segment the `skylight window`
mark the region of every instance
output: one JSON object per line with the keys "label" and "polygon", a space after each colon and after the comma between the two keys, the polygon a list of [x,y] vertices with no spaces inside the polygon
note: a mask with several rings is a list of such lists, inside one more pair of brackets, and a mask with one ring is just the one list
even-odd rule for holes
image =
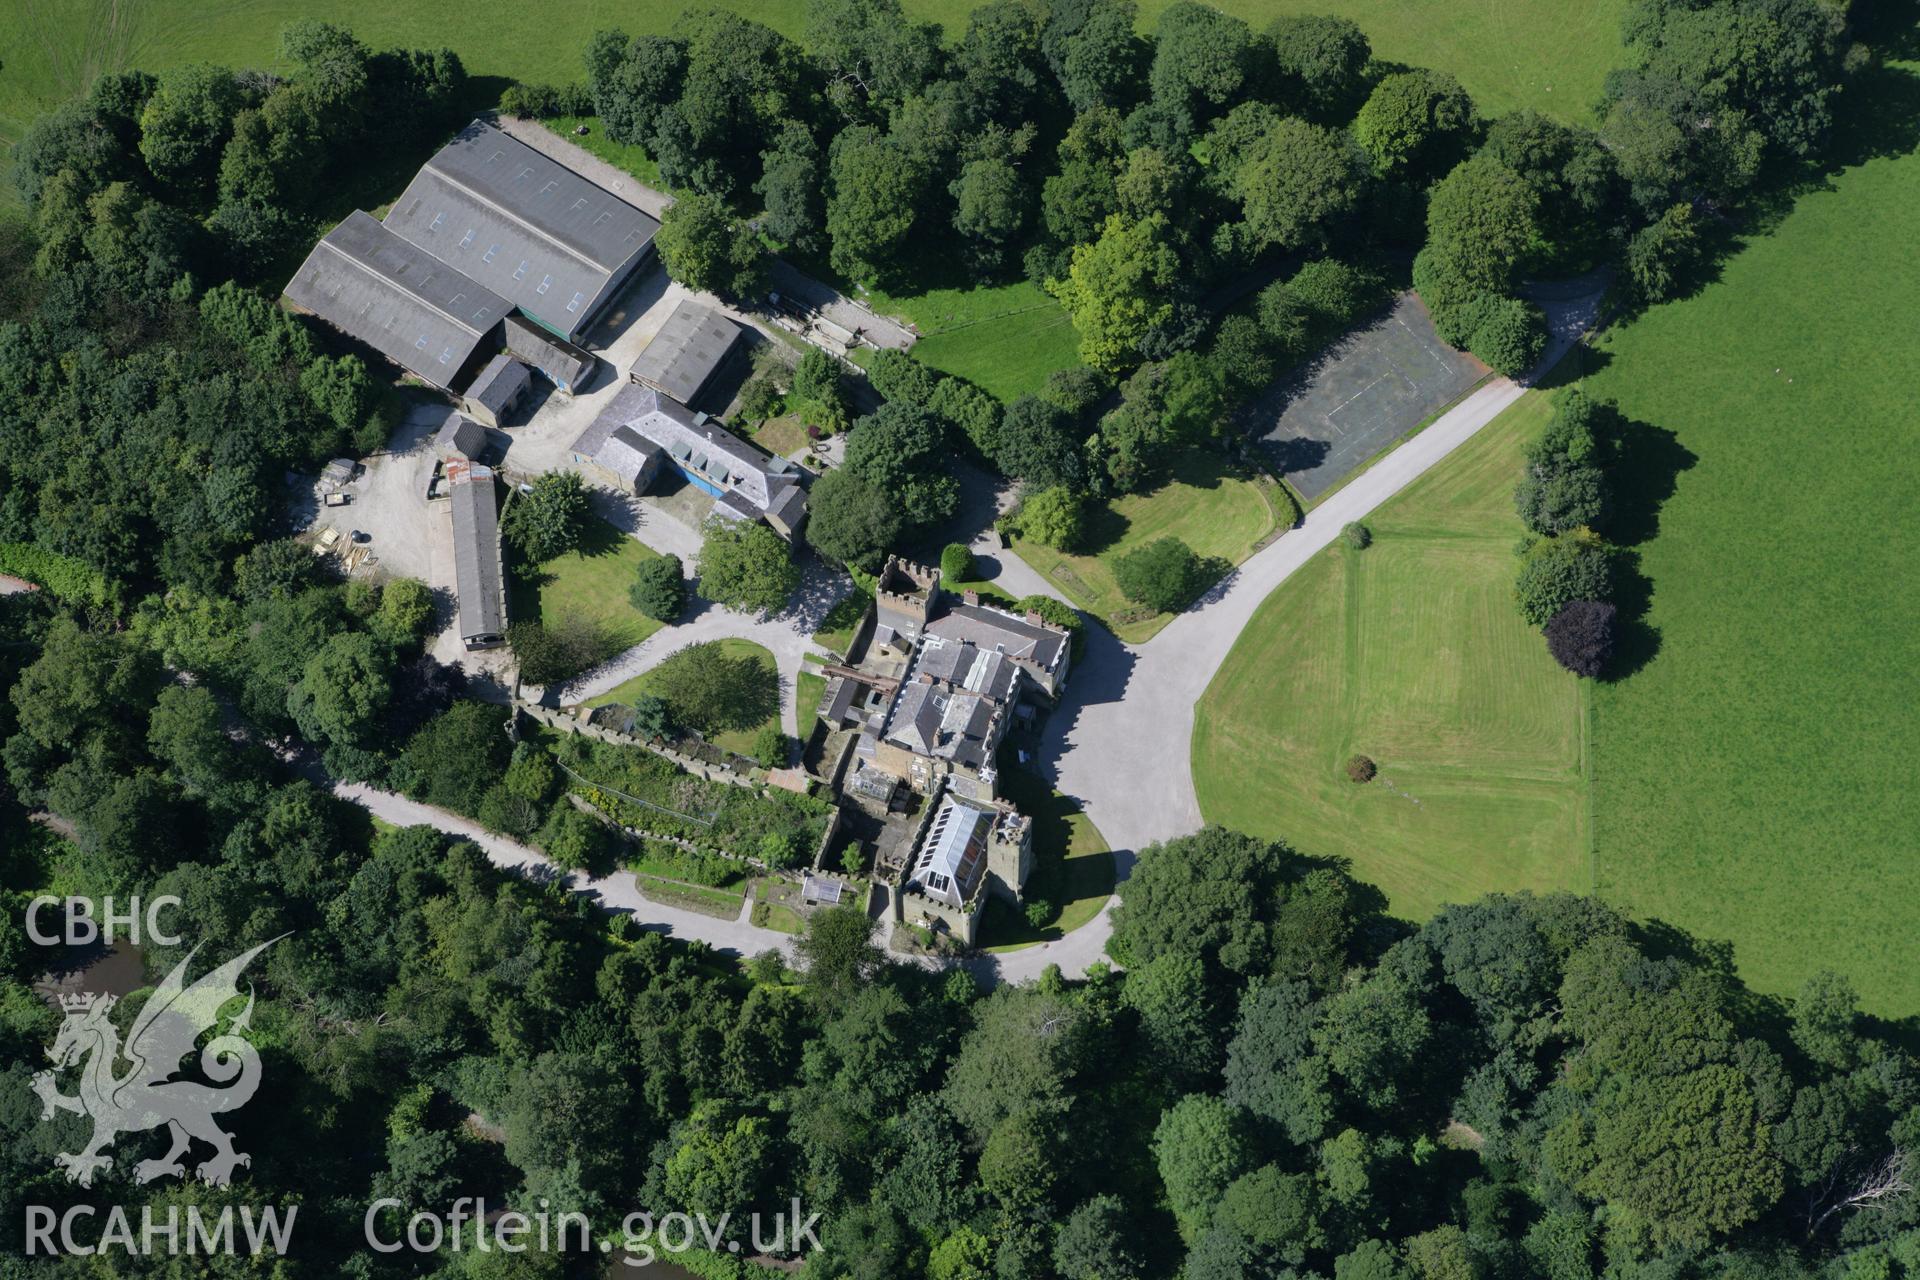
{"label": "skylight window", "polygon": [[528,271],[529,265],[528,260],[522,260],[513,274],[512,278],[516,281],[523,279]]}
{"label": "skylight window", "polygon": [[483,262],[490,263],[494,260],[500,245],[492,243],[483,255]]}
{"label": "skylight window", "polygon": [[537,288],[535,292],[539,295],[544,295],[550,288],[552,278],[550,274],[544,276]]}

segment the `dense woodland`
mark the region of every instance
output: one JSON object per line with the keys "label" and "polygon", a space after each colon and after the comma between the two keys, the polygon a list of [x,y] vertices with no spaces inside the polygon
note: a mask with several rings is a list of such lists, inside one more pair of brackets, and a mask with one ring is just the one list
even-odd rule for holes
{"label": "dense woodland", "polygon": [[[1920,1079],[1900,1037],[1857,1014],[1845,980],[1824,975],[1790,1001],[1745,991],[1726,952],[1578,898],[1490,898],[1409,927],[1337,866],[1216,828],[1145,852],[1122,888],[1113,969],[983,994],[969,975],[885,962],[857,912],[817,917],[796,974],[767,956],[743,964],[626,928],[425,828],[380,832],[312,774],[377,780],[539,842],[570,866],[607,858],[601,832],[557,799],[553,752],[508,742],[494,713],[420,650],[432,603],[418,585],[331,582],[287,532],[283,475],[383,440],[394,406],[380,374],[268,299],[377,156],[400,178],[474,105],[451,54],[368,50],[335,27],[290,27],[283,76],[206,67],[114,74],[31,130],[14,169],[33,216],[0,258],[0,552],[51,588],[0,600],[0,1063],[0,1218],[80,1197],[50,1166],[85,1121],[42,1122],[29,1081],[57,1017],[26,985],[52,962],[21,930],[28,893],[180,895],[180,932],[229,952],[289,931],[258,968],[265,1094],[232,1120],[254,1164],[233,1188],[115,1185],[121,1203],[298,1202],[296,1275],[559,1275],[566,1258],[372,1255],[360,1219],[376,1194],[435,1209],[464,1194],[581,1210],[609,1231],[629,1209],[772,1213],[797,1194],[827,1225],[804,1277],[1111,1280],[1818,1277],[1881,1280],[1920,1272],[1920,1207],[1910,1190]],[[928,245],[966,280],[1038,279],[1072,311],[1087,364],[1010,406],[903,357],[871,371],[887,405],[852,428],[847,464],[815,490],[814,545],[856,568],[951,510],[956,446],[1027,483],[1026,534],[1070,543],[1087,499],[1152,486],[1178,449],[1221,446],[1228,409],[1376,304],[1409,270],[1444,330],[1495,364],[1524,364],[1541,335],[1517,282],[1616,261],[1639,303],[1685,288],[1715,224],[1769,177],[1817,155],[1832,95],[1863,51],[1844,12],[1804,0],[1638,4],[1595,131],[1524,114],[1484,122],[1450,77],[1373,61],[1362,33],[1339,18],[1288,19],[1261,33],[1201,5],[1176,3],[1145,38],[1124,3],[988,4],[960,34],[914,25],[889,6],[821,0],[805,49],[742,17],[700,10],[668,36],[598,38],[586,55],[590,97],[605,129],[650,151],[689,212],[662,235],[670,267],[743,289],[768,242],[847,280],[933,283]],[[1611,418],[1571,401],[1531,457],[1520,496],[1538,592],[1521,592],[1569,666],[1594,661],[1600,620],[1562,615],[1601,594],[1583,555],[1540,551],[1604,526]],[[32,1262],[1,1257],[5,1275],[269,1274],[242,1263]],[[740,813],[741,839],[798,846],[816,813]],[[789,393],[845,415],[837,369],[808,361]],[[531,503],[510,534],[535,547],[548,534]],[[741,603],[769,577],[742,571]]]}
{"label": "dense woodland", "polygon": [[[1893,1277],[1920,1266],[1920,1208],[1907,1185],[1920,1123],[1920,1078],[1908,1053],[1857,1012],[1845,980],[1822,974],[1791,1002],[1756,997],[1731,976],[1731,956],[1579,898],[1497,897],[1448,910],[1418,930],[1382,915],[1378,894],[1331,865],[1217,828],[1148,850],[1122,888],[1114,950],[1127,969],[980,993],[970,975],[884,961],[857,909],[815,918],[797,976],[768,956],[743,965],[607,923],[582,902],[493,869],[476,850],[421,827],[387,832],[226,734],[213,706],[179,685],[152,696],[158,671],[132,638],[85,636],[61,624],[17,680],[8,715],[10,766],[58,714],[79,725],[58,776],[97,769],[116,790],[75,849],[37,838],[8,810],[6,884],[73,892],[178,893],[183,933],[233,949],[295,930],[263,958],[254,1028],[266,1056],[264,1095],[232,1119],[254,1165],[230,1192],[167,1185],[157,1204],[286,1201],[302,1206],[294,1275],[559,1275],[565,1260],[476,1254],[378,1258],[359,1245],[362,1214],[375,1195],[434,1210],[462,1193],[581,1211],[609,1232],[630,1208],[770,1215],[796,1195],[825,1218],[824,1251],[806,1260],[806,1277],[1060,1277],[1064,1280],[1277,1277]],[[48,960],[21,937],[23,894],[11,888],[1,928],[5,1217],[79,1196],[48,1164],[86,1122],[41,1123],[27,1079],[55,1016],[23,983]],[[113,828],[106,814],[165,797],[171,828]],[[39,1264],[18,1274],[174,1274],[119,1260],[96,1269]],[[7,604],[8,644],[37,632],[32,605]],[[194,1274],[243,1274],[217,1261]]]}

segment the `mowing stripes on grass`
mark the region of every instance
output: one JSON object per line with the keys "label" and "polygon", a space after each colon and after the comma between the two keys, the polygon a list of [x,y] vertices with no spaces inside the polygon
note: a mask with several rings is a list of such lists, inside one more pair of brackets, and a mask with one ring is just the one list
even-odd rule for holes
{"label": "mowing stripes on grass", "polygon": [[[1207,820],[1288,841],[1306,853],[1350,857],[1358,876],[1383,888],[1396,914],[1420,920],[1441,906],[1496,890],[1589,888],[1579,687],[1555,665],[1512,606],[1513,543],[1522,531],[1510,498],[1522,446],[1545,424],[1550,402],[1529,394],[1446,461],[1368,518],[1375,542],[1362,552],[1337,544],[1322,552],[1271,596],[1246,628],[1198,707],[1192,757],[1198,799]],[[1356,751],[1374,758],[1380,773],[1367,785],[1350,782],[1342,765]]]}

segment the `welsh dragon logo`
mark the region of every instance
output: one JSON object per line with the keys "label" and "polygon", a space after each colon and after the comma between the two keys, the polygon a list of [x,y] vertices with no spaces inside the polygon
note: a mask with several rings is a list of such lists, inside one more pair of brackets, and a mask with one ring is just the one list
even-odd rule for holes
{"label": "welsh dragon logo", "polygon": [[[214,1115],[241,1107],[255,1094],[261,1074],[258,1050],[241,1034],[248,1030],[254,1001],[249,988],[245,1007],[199,1052],[199,1068],[212,1083],[173,1078],[204,1032],[218,1028],[222,1008],[241,995],[236,982],[244,967],[277,938],[249,950],[188,984],[185,977],[197,946],[167,975],[137,1015],[123,1044],[109,1016],[117,998],[86,993],[60,997],[65,1018],[48,1056],[56,1066],[33,1076],[33,1086],[43,1103],[42,1120],[61,1110],[92,1117],[93,1136],[79,1153],[56,1153],[54,1164],[81,1187],[90,1187],[97,1171],[110,1167],[114,1158],[104,1152],[123,1134],[167,1127],[172,1145],[164,1157],[139,1161],[133,1172],[137,1183],[187,1173],[182,1160],[195,1138],[214,1147],[215,1154],[198,1165],[196,1175],[211,1186],[227,1186],[237,1166],[251,1165],[249,1156],[234,1149],[232,1137],[215,1123]],[[76,1097],[59,1094],[54,1074],[83,1061]]]}

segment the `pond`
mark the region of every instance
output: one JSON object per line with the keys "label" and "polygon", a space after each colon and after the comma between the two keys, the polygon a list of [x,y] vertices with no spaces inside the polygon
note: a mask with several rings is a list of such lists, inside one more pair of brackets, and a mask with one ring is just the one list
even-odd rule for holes
{"label": "pond", "polygon": [[68,950],[59,966],[44,973],[33,985],[35,992],[57,1007],[60,997],[80,993],[123,997],[146,986],[142,948],[124,941],[108,947],[98,943]]}

